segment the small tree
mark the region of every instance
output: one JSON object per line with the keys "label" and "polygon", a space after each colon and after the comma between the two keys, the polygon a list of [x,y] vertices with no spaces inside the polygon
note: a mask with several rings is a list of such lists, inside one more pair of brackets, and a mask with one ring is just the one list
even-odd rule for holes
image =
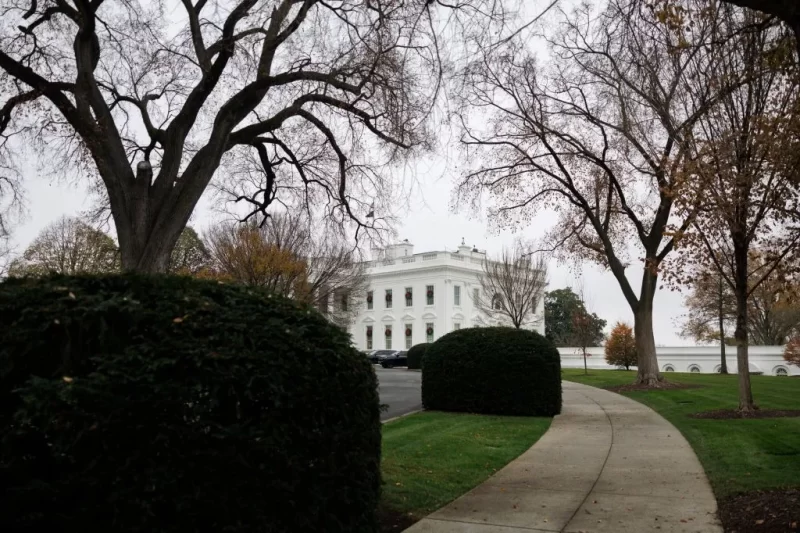
{"label": "small tree", "polygon": [[683,338],[691,338],[700,343],[719,342],[721,362],[720,373],[727,374],[726,345],[727,331],[736,318],[736,309],[735,296],[724,278],[714,271],[703,271],[697,278],[693,284],[692,291],[684,302],[688,312],[680,334]]}
{"label": "small tree", "polygon": [[94,228],[77,218],[63,217],[44,229],[28,247],[19,258],[12,262],[9,268],[9,275],[16,276],[30,275],[35,276],[57,273],[70,275],[86,273],[107,273],[119,270],[119,253],[113,239],[101,231]]}
{"label": "small tree", "polygon": [[498,260],[485,259],[483,263],[483,270],[479,277],[480,290],[474,305],[490,318],[503,321],[507,320],[518,329],[527,324],[536,324],[540,319],[535,314],[539,303],[543,297],[547,282],[547,267],[545,258],[541,255],[533,258],[529,247],[518,241],[512,250],[504,249]]}
{"label": "small tree", "polygon": [[800,366],[800,336],[796,336],[791,339],[787,344],[784,351],[783,357],[788,363],[793,365]]}
{"label": "small tree", "polygon": [[[583,357],[585,374],[588,374],[587,355],[587,348],[593,345],[597,335],[597,326],[596,317],[588,312],[586,308],[586,302],[585,291],[582,281],[578,290],[579,305],[575,306],[571,318],[573,332],[576,346],[580,347],[582,352]],[[602,321],[604,326],[606,321]]]}
{"label": "small tree", "polygon": [[636,366],[637,361],[636,346],[632,329],[628,324],[619,321],[614,327],[611,332],[605,347],[605,359],[608,364],[619,367],[624,367],[627,371],[632,366]]}
{"label": "small tree", "polygon": [[576,314],[585,314],[589,319],[588,330],[583,330],[580,335],[588,337],[587,346],[601,346],[605,340],[603,330],[607,324],[605,320],[598,317],[596,313],[588,313],[580,297],[571,287],[550,291],[545,294],[544,308],[545,320],[545,336],[557,346],[561,347],[570,346],[576,346],[582,344],[574,327],[573,318]]}

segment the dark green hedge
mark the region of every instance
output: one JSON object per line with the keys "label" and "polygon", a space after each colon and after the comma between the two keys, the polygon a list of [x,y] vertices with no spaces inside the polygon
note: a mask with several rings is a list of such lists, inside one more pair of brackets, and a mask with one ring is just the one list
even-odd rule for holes
{"label": "dark green hedge", "polygon": [[125,276],[54,278],[39,280],[8,280],[0,285],[0,425],[3,429],[0,453],[0,531],[226,532],[376,532],[376,509],[380,486],[380,424],[376,377],[370,363],[350,345],[349,336],[312,310],[250,289],[188,278]]}
{"label": "dark green hedge", "polygon": [[425,354],[422,375],[422,399],[425,409],[507,415],[529,415],[552,416],[560,413],[562,400],[559,352],[551,342],[536,332],[511,328],[492,327],[456,330],[442,337],[431,345]]}
{"label": "dark green hedge", "polygon": [[430,345],[430,343],[422,343],[414,346],[408,350],[407,357],[408,361],[407,366],[408,369],[421,369],[422,359],[425,353]]}

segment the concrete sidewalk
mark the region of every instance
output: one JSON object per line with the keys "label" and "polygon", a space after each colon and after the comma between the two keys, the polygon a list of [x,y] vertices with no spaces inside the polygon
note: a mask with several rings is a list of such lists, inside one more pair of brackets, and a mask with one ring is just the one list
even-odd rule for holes
{"label": "concrete sidewalk", "polygon": [[620,395],[596,388],[564,381],[564,411],[556,417],[547,433],[531,448],[481,485],[406,530],[410,533],[516,533],[524,531],[637,533],[650,531],[692,533],[722,533],[716,517],[716,502],[705,474],[692,449],[677,429],[650,408]]}

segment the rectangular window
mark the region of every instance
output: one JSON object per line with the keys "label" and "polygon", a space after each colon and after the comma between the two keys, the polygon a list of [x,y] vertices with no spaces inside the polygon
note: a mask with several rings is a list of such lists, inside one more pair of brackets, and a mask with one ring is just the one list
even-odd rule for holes
{"label": "rectangular window", "polygon": [[340,291],[337,295],[337,307],[339,311],[343,312],[347,312],[349,307],[349,296],[345,291]]}
{"label": "rectangular window", "polygon": [[385,293],[385,297],[386,309],[391,309],[392,307],[392,289],[386,289]]}
{"label": "rectangular window", "polygon": [[390,326],[386,326],[385,333],[385,349],[392,349],[392,327]]}
{"label": "rectangular window", "polygon": [[426,342],[430,343],[434,341],[434,324],[432,323],[426,323]]}
{"label": "rectangular window", "polygon": [[461,305],[460,298],[460,293],[461,295],[460,288],[462,288],[458,285],[454,285],[454,304],[455,306],[459,306]]}
{"label": "rectangular window", "polygon": [[429,284],[426,288],[426,292],[427,304],[428,306],[434,305],[434,286]]}
{"label": "rectangular window", "polygon": [[461,324],[459,323],[454,323],[454,330],[460,330],[461,328]]}
{"label": "rectangular window", "polygon": [[373,291],[368,291],[367,294],[367,309],[372,311],[373,307]]}
{"label": "rectangular window", "polygon": [[405,348],[409,350],[412,346],[412,335],[413,331],[412,328],[412,324],[406,324],[405,327]]}
{"label": "rectangular window", "polygon": [[373,348],[373,327],[371,326],[366,326],[366,337],[367,341],[366,346],[368,350],[374,349]]}
{"label": "rectangular window", "polygon": [[479,290],[480,289],[477,288],[473,289],[473,302],[475,306],[477,306],[479,301]]}
{"label": "rectangular window", "polygon": [[405,297],[406,307],[412,307],[413,305],[413,292],[412,287],[406,287],[405,290]]}

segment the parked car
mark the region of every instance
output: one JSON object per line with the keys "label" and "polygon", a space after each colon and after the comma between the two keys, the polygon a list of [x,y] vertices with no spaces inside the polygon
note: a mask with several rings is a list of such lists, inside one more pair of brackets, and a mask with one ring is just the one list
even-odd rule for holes
{"label": "parked car", "polygon": [[381,357],[379,360],[380,363],[383,368],[392,368],[398,366],[407,366],[408,363],[407,358],[407,351],[396,351],[395,353]]}
{"label": "parked car", "polygon": [[369,356],[370,361],[374,364],[379,364],[382,358],[395,354],[398,350],[374,350]]}

